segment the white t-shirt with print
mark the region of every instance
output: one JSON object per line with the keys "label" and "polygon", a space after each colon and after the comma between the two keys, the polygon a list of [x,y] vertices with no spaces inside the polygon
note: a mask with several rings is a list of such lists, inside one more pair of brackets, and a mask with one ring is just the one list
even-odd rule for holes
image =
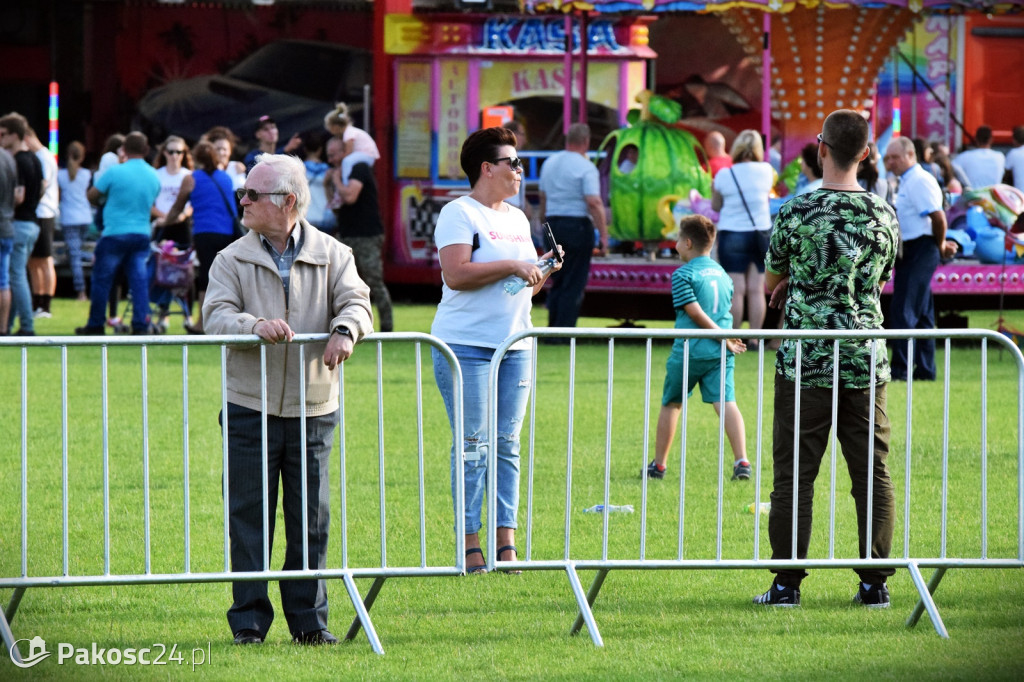
{"label": "white t-shirt with print", "polygon": [[[504,279],[474,290],[454,290],[443,282],[442,295],[430,333],[447,343],[492,348],[497,348],[509,335],[531,327],[532,291],[528,286],[513,296],[504,292]],[[518,260],[535,263],[538,256],[531,237],[529,222],[520,209],[504,204],[506,211],[495,211],[466,195],[444,205],[438,217],[434,238],[438,250],[453,244],[473,245],[474,235],[479,235],[479,248],[472,252],[472,262],[491,262],[501,260]],[[513,351],[530,349],[531,341],[525,339],[512,347]]]}

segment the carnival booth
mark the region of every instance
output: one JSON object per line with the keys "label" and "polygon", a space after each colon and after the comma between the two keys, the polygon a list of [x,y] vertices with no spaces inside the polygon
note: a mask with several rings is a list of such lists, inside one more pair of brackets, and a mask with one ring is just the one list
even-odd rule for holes
{"label": "carnival booth", "polygon": [[[647,61],[655,56],[647,44],[648,17],[599,17],[586,21],[567,16],[449,15],[392,14],[385,18],[385,51],[394,57],[394,170],[396,193],[393,205],[395,226],[389,275],[394,281],[422,281],[423,268],[430,268],[437,282],[440,276],[433,239],[435,219],[444,204],[470,190],[459,163],[460,148],[468,134],[483,126],[500,125],[513,117],[525,127],[527,140],[519,154],[527,163],[525,180],[535,179],[543,153],[537,150],[557,150],[564,146],[563,130],[575,117],[583,91],[587,117],[598,142],[606,132],[624,126],[634,95],[646,87]],[[573,99],[564,97],[568,86]]]}

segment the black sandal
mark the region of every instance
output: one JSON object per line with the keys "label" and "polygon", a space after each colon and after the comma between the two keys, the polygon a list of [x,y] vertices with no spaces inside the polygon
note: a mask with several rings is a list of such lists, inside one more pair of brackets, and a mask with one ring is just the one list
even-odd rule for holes
{"label": "black sandal", "polygon": [[[512,551],[516,553],[518,559],[518,551],[515,545],[507,545],[498,549],[496,555],[495,554],[497,561],[501,561],[501,554],[507,551]],[[522,571],[517,569],[502,569],[503,572],[509,575],[518,575],[522,573]]]}
{"label": "black sandal", "polygon": [[[487,574],[486,562],[480,565],[471,567],[467,565],[466,568],[466,575],[481,574]],[[483,559],[484,554],[481,548],[477,547],[466,550],[465,555],[467,559],[472,554],[479,553]]]}

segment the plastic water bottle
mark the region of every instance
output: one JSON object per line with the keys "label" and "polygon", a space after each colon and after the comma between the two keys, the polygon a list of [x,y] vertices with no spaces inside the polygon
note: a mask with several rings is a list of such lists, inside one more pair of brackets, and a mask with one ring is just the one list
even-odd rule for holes
{"label": "plastic water bottle", "polygon": [[749,504],[746,508],[748,513],[753,514],[759,513],[765,515],[769,514],[771,507],[771,502],[762,502],[759,506],[755,503]]}
{"label": "plastic water bottle", "polygon": [[[517,276],[507,278],[503,285],[503,288],[506,294],[513,295],[517,294],[527,286],[527,282],[523,279]],[[556,261],[553,257],[546,259],[542,259],[536,262],[536,266],[541,270],[542,276],[551,272]]]}
{"label": "plastic water bottle", "polygon": [[[618,512],[623,513],[633,513],[634,509],[632,505],[608,505],[608,509],[609,513],[614,513]],[[582,510],[585,513],[603,513],[605,509],[605,504],[599,504]]]}

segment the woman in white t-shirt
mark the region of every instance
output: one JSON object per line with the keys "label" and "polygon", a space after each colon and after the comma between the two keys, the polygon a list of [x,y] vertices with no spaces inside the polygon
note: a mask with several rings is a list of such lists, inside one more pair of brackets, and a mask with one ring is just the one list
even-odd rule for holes
{"label": "woman in white t-shirt", "polygon": [[720,171],[713,180],[712,208],[720,212],[717,243],[718,260],[733,281],[732,313],[735,327],[741,325],[746,310],[750,329],[762,329],[767,301],[765,289],[764,257],[768,247],[771,224],[769,198],[774,182],[774,171],[769,163],[764,162],[763,144],[759,133],[754,130],[743,130],[735,139],[731,152],[733,166]]}
{"label": "woman in white t-shirt", "polygon": [[[447,343],[457,357],[463,374],[463,443],[454,443],[453,383],[449,363],[436,349],[432,351],[435,377],[453,429],[451,460],[453,500],[457,490],[456,465],[464,467],[466,570],[470,573],[486,572],[485,559],[478,543],[487,467],[487,386],[492,352],[512,334],[531,327],[532,296],[539,292],[547,276],[536,264],[537,255],[532,242],[529,223],[522,211],[504,201],[518,193],[523,168],[516,154],[514,133],[502,128],[488,128],[471,133],[462,146],[460,161],[472,188],[470,193],[445,205],[438,216],[434,237],[442,271],[443,291],[430,333]],[[519,437],[531,385],[532,342],[526,340],[516,343],[503,358],[498,375],[497,494],[497,548],[491,548],[497,561],[514,561],[518,557],[514,543],[519,486]],[[510,296],[502,285],[514,276],[523,279],[530,287]]]}
{"label": "woman in white t-shirt", "polygon": [[338,103],[335,109],[326,115],[324,121],[325,129],[333,136],[341,138],[344,143],[344,156],[341,164],[342,182],[347,185],[352,168],[359,163],[365,163],[372,167],[380,156],[379,150],[375,142],[367,132],[351,124],[351,119],[347,111],[347,106],[343,103]]}
{"label": "woman in white t-shirt", "polygon": [[[183,181],[192,171],[193,163],[189,147],[182,137],[171,135],[158,148],[153,163],[160,181],[160,191],[151,210],[151,216],[154,222],[164,218],[176,201]],[[164,225],[157,236],[161,240],[167,240],[186,245],[191,242],[191,208],[189,206],[174,224]]]}

